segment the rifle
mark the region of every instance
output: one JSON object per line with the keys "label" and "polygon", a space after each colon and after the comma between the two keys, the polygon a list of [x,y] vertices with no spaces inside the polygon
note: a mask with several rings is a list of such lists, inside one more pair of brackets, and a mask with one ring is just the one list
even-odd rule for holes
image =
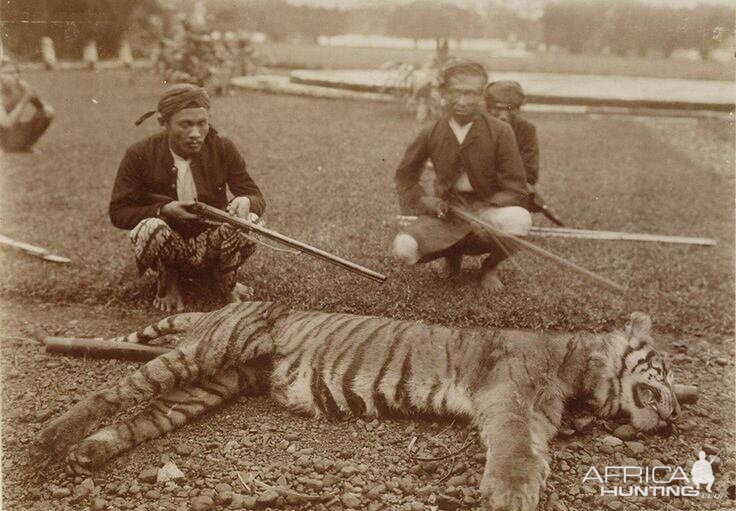
{"label": "rifle", "polygon": [[541,196],[536,190],[533,189],[529,191],[529,211],[533,213],[538,212],[542,213],[547,218],[560,227],[564,227],[564,223],[559,218],[547,204]]}
{"label": "rifle", "polygon": [[198,201],[192,208],[192,212],[198,214],[205,220],[228,224],[241,231],[252,232],[285,245],[298,251],[321,259],[378,282],[386,281],[386,276],[345,259],[304,243],[243,219],[231,216],[226,212]]}

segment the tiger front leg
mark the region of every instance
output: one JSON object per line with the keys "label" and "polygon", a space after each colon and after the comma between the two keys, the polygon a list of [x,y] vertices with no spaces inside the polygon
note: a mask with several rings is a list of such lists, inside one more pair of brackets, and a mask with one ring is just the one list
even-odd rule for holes
{"label": "tiger front leg", "polygon": [[530,511],[536,509],[540,495],[549,474],[547,447],[561,420],[562,404],[556,401],[543,399],[541,395],[527,395],[513,385],[508,385],[503,388],[495,388],[483,398],[483,411],[477,418],[479,432],[486,448],[486,463],[480,487],[483,503],[483,509],[497,511]]}
{"label": "tiger front leg", "polygon": [[170,390],[174,385],[195,380],[200,376],[200,369],[189,352],[179,349],[175,349],[150,361],[139,369],[124,378],[116,385],[94,392],[77,403],[65,413],[49,422],[38,435],[31,450],[31,455],[35,460],[51,456],[62,457],[69,448],[95,429],[98,422],[111,416],[123,408],[128,408],[151,399],[160,393]]}
{"label": "tiger front leg", "polygon": [[232,369],[203,382],[190,384],[171,391],[156,398],[146,409],[130,419],[106,427],[92,434],[70,449],[66,459],[67,471],[72,474],[89,474],[113,458],[143,442],[157,438],[185,424],[206,411],[216,407],[239,394],[256,394],[265,390],[265,381],[261,372],[253,368]]}

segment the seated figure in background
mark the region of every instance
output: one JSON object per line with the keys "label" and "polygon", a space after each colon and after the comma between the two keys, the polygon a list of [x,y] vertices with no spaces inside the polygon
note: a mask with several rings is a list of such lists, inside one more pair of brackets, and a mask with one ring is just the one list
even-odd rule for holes
{"label": "seated figure in background", "polygon": [[41,99],[35,91],[25,80],[21,79],[17,65],[11,62],[3,62],[0,66],[0,97],[2,101],[2,107],[0,111],[0,148],[7,152],[30,152],[34,144],[48,128],[55,114],[54,109],[46,102]]}
{"label": "seated figure in background", "polygon": [[[539,178],[539,148],[536,127],[521,115],[520,109],[525,100],[525,95],[520,84],[514,81],[497,81],[489,84],[485,92],[486,108],[490,115],[509,124],[513,129],[523,164],[530,194],[530,200],[533,201],[534,187]],[[535,210],[532,205],[531,210]]]}

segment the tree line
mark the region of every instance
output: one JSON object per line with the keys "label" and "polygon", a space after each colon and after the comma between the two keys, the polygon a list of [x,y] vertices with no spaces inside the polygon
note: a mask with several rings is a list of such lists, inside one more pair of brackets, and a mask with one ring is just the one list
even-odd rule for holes
{"label": "tree line", "polygon": [[[484,37],[516,40],[534,50],[543,44],[546,48],[556,47],[572,53],[593,52],[646,55],[653,50],[667,57],[678,48],[697,49],[705,59],[712,49],[726,46],[734,32],[734,9],[723,5],[700,4],[691,9],[645,4],[632,0],[563,0],[545,5],[541,16],[532,16],[500,6],[491,0],[480,11],[471,11],[450,3],[441,3],[431,0],[419,0],[390,9],[369,7],[348,11],[290,4],[285,0],[207,0],[208,24],[218,30],[249,30],[263,32],[274,40],[315,40],[317,36],[351,33],[380,34],[418,39],[457,39]],[[38,41],[44,35],[52,37],[61,58],[74,58],[79,56],[86,41],[92,38],[96,41],[102,58],[114,55],[121,39],[127,36],[131,25],[141,25],[144,18],[189,9],[198,0],[4,0],[1,13],[0,34],[5,48],[21,57],[32,58],[37,54]]]}

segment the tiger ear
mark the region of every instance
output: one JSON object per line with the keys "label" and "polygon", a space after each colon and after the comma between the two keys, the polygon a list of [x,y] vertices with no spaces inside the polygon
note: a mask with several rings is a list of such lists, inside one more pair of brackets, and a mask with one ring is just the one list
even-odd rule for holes
{"label": "tiger ear", "polygon": [[636,311],[630,315],[629,322],[626,324],[625,331],[629,338],[629,342],[633,344],[638,344],[641,342],[648,342],[650,339],[650,334],[652,323],[650,316],[644,313]]}

